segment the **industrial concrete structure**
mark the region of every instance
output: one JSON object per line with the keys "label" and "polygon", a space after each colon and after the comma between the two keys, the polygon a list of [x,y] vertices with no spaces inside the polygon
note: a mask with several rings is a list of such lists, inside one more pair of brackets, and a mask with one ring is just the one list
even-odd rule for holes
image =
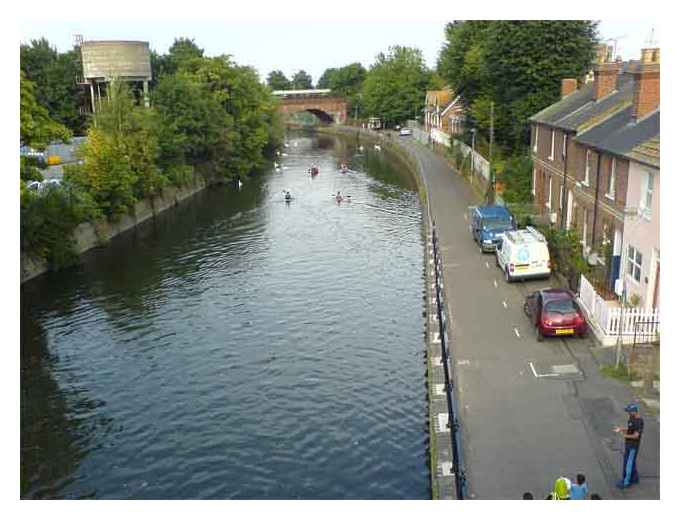
{"label": "industrial concrete structure", "polygon": [[149,106],[148,84],[152,77],[150,58],[149,43],[141,41],[122,41],[118,40],[104,41],[85,41],[81,39],[78,43],[80,47],[82,66],[82,84],[89,86],[91,101],[91,109],[94,113],[102,94],[102,84],[106,89],[106,84],[115,79],[126,82],[142,84],[144,102],[145,106]]}

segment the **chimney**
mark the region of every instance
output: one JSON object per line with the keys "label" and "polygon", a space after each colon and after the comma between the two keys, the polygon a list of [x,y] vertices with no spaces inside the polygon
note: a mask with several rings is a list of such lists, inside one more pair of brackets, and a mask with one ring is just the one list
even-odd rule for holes
{"label": "chimney", "polygon": [[622,63],[611,62],[612,47],[605,44],[599,44],[596,49],[596,62],[593,67],[594,100],[598,100],[613,92],[616,88],[617,78]]}
{"label": "chimney", "polygon": [[660,102],[660,48],[646,48],[642,50],[640,63],[638,68],[634,73],[633,112],[633,118],[637,120],[656,110],[659,106]]}
{"label": "chimney", "polygon": [[562,99],[574,92],[577,88],[577,80],[572,78],[566,78],[562,79],[561,86],[561,97]]}

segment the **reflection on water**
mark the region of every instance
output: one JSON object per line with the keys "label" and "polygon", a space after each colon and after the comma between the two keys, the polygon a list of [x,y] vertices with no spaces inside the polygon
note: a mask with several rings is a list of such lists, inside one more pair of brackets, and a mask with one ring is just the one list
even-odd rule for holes
{"label": "reflection on water", "polygon": [[[210,188],[187,203],[86,256],[82,266],[48,275],[22,286],[21,343],[21,495],[26,498],[77,497],[118,498],[429,498],[429,484],[423,350],[423,275],[421,209],[407,177],[383,154],[359,151],[356,141],[294,133],[280,161],[282,168],[247,181],[240,192],[231,187]],[[321,174],[313,179],[304,172],[311,163],[320,165]],[[351,195],[352,202],[336,204],[333,194]],[[295,198],[289,205],[283,201],[283,190],[290,190]],[[345,175],[338,170],[343,161],[351,167]]]}

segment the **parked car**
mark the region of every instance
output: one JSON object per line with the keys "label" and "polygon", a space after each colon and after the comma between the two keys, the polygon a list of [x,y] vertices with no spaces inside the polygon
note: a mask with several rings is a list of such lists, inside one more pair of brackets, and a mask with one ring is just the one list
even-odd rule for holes
{"label": "parked car", "polygon": [[563,336],[568,335],[582,337],[587,333],[587,323],[583,313],[571,291],[564,289],[544,289],[534,292],[527,296],[523,309],[536,329],[536,336],[538,341],[542,341],[545,336]]}
{"label": "parked car", "polygon": [[495,251],[498,244],[502,238],[502,234],[507,231],[515,229],[515,223],[512,216],[506,207],[497,205],[491,205],[471,208],[470,227],[472,234],[474,240],[479,243],[481,253]]}
{"label": "parked car", "polygon": [[408,136],[412,135],[412,130],[409,128],[404,127],[399,130],[399,135],[402,136]]}
{"label": "parked car", "polygon": [[510,282],[521,279],[538,278],[549,278],[551,273],[550,257],[546,239],[542,234],[532,227],[528,227],[524,229],[504,232],[496,250],[496,263],[503,272],[506,281]]}

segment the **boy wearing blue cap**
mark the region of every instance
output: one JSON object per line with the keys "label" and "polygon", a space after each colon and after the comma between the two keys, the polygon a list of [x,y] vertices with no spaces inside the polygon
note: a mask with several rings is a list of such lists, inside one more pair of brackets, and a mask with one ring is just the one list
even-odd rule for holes
{"label": "boy wearing blue cap", "polygon": [[644,426],[644,422],[639,413],[639,405],[635,403],[630,403],[625,407],[625,411],[629,413],[627,428],[618,427],[613,430],[617,433],[622,433],[625,440],[625,448],[623,462],[623,475],[622,480],[617,483],[617,488],[622,489],[627,488],[631,485],[639,482],[639,478],[636,466],[636,461]]}

